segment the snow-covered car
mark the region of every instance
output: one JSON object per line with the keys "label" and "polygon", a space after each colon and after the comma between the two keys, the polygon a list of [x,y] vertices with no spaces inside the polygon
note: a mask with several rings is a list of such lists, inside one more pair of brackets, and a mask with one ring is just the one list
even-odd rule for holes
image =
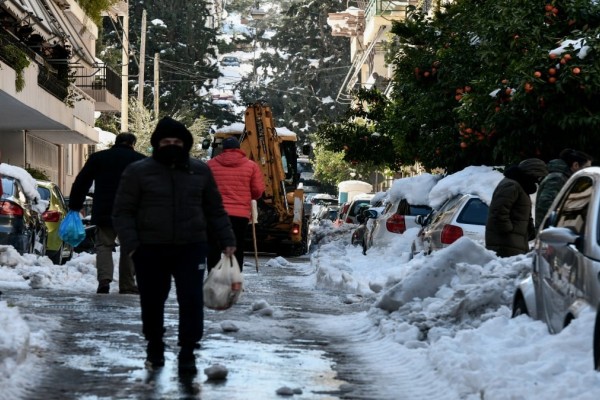
{"label": "snow-covered car", "polygon": [[442,176],[425,173],[419,175],[396,179],[388,191],[384,193],[382,200],[382,207],[373,209],[376,213],[375,217],[370,220],[367,226],[368,230],[365,242],[367,248],[374,246],[378,247],[387,245],[408,229],[421,227],[415,222],[418,215],[427,216],[432,210],[429,204],[429,193]]}
{"label": "snow-covered car", "polygon": [[241,64],[240,59],[236,57],[232,56],[225,56],[221,59],[220,64],[223,66],[240,66]]}
{"label": "snow-covered car", "polygon": [[28,253],[32,254],[45,255],[48,232],[41,214],[46,210],[48,203],[40,199],[36,182],[27,171],[19,167],[7,164],[0,164],[0,171],[2,190],[3,194],[0,198],[0,245],[12,245],[20,254]]}
{"label": "snow-covered car", "polygon": [[418,216],[415,221],[423,226],[413,243],[411,249],[412,255],[422,252],[427,255],[434,251],[447,247],[461,237],[465,236],[477,242],[484,243],[485,239],[485,229],[489,208],[487,204],[478,196],[473,194],[458,194],[449,199],[438,209],[425,216]]}
{"label": "snow-covered car", "polygon": [[312,205],[312,218],[317,218],[323,208],[327,208],[328,206],[333,205],[338,206],[338,197],[325,193],[319,193],[309,198]]}
{"label": "snow-covered car", "polygon": [[395,199],[397,200],[388,202],[380,213],[375,210],[376,214],[371,227],[368,232],[366,242],[366,247],[369,248],[373,246],[382,246],[390,243],[396,235],[404,233],[407,229],[419,227],[416,221],[417,216],[427,216],[433,209],[427,205],[410,205],[406,199]]}
{"label": "snow-covered car", "polygon": [[376,194],[357,194],[349,203],[348,208],[344,208],[345,212],[342,216],[341,214],[340,217],[345,223],[350,223],[357,224],[358,220],[357,219],[359,212],[365,205],[370,206],[371,200]]}
{"label": "snow-covered car", "polygon": [[534,243],[532,273],[517,286],[513,302],[513,316],[525,314],[545,322],[551,333],[558,333],[583,312],[589,309],[596,314],[594,337],[594,368],[600,371],[600,314],[597,310],[600,303],[600,167],[591,167],[579,171],[570,178],[559,193],[550,208]]}

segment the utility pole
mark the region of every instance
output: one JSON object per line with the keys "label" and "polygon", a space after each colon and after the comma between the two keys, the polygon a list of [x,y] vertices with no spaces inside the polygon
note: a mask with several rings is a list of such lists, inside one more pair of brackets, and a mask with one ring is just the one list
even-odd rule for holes
{"label": "utility pole", "polygon": [[143,105],[144,87],[144,80],[145,62],[146,32],[147,28],[146,23],[147,14],[144,8],[142,15],[141,39],[140,54],[139,68],[138,77],[138,101]]}
{"label": "utility pole", "polygon": [[122,57],[122,69],[121,73],[122,81],[121,106],[121,132],[128,132],[128,110],[129,102],[128,81],[129,73],[128,75],[129,59],[129,38],[128,40],[129,29],[128,0],[125,3],[127,8],[123,14],[123,24]]}
{"label": "utility pole", "polygon": [[159,53],[155,53],[154,62],[154,113],[155,119],[158,119],[159,109]]}

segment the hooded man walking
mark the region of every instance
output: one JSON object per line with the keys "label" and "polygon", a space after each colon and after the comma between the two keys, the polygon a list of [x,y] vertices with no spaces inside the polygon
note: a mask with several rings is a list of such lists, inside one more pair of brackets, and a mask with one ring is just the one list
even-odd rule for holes
{"label": "hooded man walking", "polygon": [[[251,200],[256,200],[261,197],[265,189],[261,171],[256,163],[248,159],[244,151],[240,150],[240,142],[234,137],[229,137],[222,141],[223,152],[214,158],[209,160],[207,164],[211,168],[223,200],[224,206],[229,216],[236,238],[236,250],[235,255],[241,271],[243,267],[244,244],[248,225],[251,216]],[[222,245],[213,234],[209,238],[209,251],[207,265],[210,271],[220,259]]]}
{"label": "hooded man walking", "polygon": [[181,348],[178,357],[179,372],[197,373],[194,352],[203,334],[203,284],[207,246],[207,226],[211,229],[223,245],[225,255],[232,256],[235,251],[235,238],[212,173],[206,164],[189,156],[193,143],[193,137],[183,124],[166,116],[159,121],[151,138],[153,156],[132,164],[124,171],[114,204],[113,221],[121,241],[121,250],[131,255],[134,263],[140,295],[143,333],[148,342],[146,364],[150,369],[164,366],[164,307],[170,291],[171,279],[174,278],[179,309],[178,344]]}
{"label": "hooded man walking", "polygon": [[[114,271],[113,255],[117,234],[113,227],[111,216],[114,201],[120,178],[124,170],[128,165],[145,157],[144,155],[135,151],[136,137],[130,133],[119,133],[115,139],[115,143],[110,149],[104,150],[91,154],[73,183],[69,198],[69,209],[79,212],[83,207],[84,201],[93,182],[94,184],[94,197],[92,205],[91,223],[96,225],[96,261],[98,285],[97,293],[104,294],[109,293]],[[128,254],[121,251],[119,261],[119,294],[138,294],[135,281],[133,265]]]}

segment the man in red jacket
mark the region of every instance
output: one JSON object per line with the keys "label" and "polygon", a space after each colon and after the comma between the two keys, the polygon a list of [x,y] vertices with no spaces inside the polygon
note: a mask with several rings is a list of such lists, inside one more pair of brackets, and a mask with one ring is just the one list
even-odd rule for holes
{"label": "man in red jacket", "polygon": [[[236,248],[235,255],[241,271],[243,268],[244,243],[248,224],[251,217],[251,200],[260,199],[265,189],[262,174],[257,164],[247,158],[238,141],[235,137],[229,137],[222,141],[223,152],[207,162],[212,172],[223,200],[224,207],[229,216],[236,239]],[[214,235],[208,235],[209,248],[207,260],[207,266],[210,271],[220,260],[222,247]]]}

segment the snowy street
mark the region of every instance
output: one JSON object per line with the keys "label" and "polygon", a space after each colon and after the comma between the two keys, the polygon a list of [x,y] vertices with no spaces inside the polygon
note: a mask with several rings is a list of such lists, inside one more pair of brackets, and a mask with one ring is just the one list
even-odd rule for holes
{"label": "snowy street", "polygon": [[[253,265],[245,267],[246,291],[233,309],[220,312],[205,310],[206,326],[198,361],[199,373],[192,381],[179,381],[176,367],[176,344],[177,308],[173,290],[167,306],[167,363],[161,371],[151,372],[144,370],[145,344],[142,336],[137,296],[112,294],[106,295],[45,289],[36,290],[4,289],[3,300],[18,307],[33,331],[44,328],[52,344],[40,354],[40,376],[20,377],[31,384],[23,396],[28,399],[81,399],[104,398],[118,399],[157,398],[248,399],[278,399],[277,390],[286,387],[296,391],[295,399],[382,398],[373,385],[377,380],[368,376],[381,372],[365,370],[360,362],[345,351],[351,345],[360,345],[361,331],[350,331],[347,336],[325,336],[315,325],[320,319],[342,314],[346,317],[365,311],[363,302],[349,302],[335,293],[311,290],[294,285],[294,281],[309,279],[308,264],[292,263],[283,268],[263,266],[270,258],[261,257],[262,267],[257,275]],[[229,370],[227,381],[209,382],[202,370],[214,364],[221,364]],[[237,326],[238,332],[224,332],[223,327],[229,324]],[[402,389],[403,382],[394,379],[392,383]],[[389,348],[374,350],[385,353]]]}

